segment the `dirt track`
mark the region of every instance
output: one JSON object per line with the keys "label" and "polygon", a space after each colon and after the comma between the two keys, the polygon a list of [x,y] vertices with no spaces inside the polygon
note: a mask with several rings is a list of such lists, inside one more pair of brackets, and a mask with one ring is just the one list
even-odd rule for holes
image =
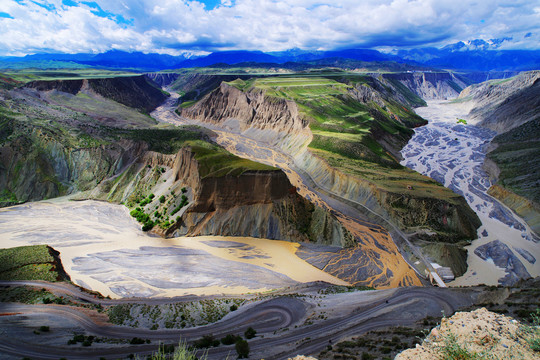
{"label": "dirt track", "polygon": [[[2,322],[19,317],[31,317],[45,314],[51,319],[56,317],[65,322],[69,320],[87,333],[102,337],[130,339],[136,337],[175,343],[181,339],[190,342],[210,333],[219,338],[229,333],[241,334],[249,325],[257,330],[257,337],[249,341],[252,358],[281,359],[298,354],[313,354],[325,348],[329,341],[336,342],[345,337],[388,326],[408,325],[429,315],[451,314],[459,307],[473,304],[474,290],[423,288],[414,288],[359,292],[318,296],[308,291],[296,296],[283,296],[242,307],[235,313],[214,324],[190,329],[172,329],[154,330],[130,328],[103,324],[96,321],[85,312],[73,307],[49,305],[2,304]],[[1,337],[0,342],[0,351],[6,354],[30,357],[36,359],[56,359],[67,356],[71,359],[83,359],[116,356],[126,356],[132,353],[144,355],[156,350],[156,344],[144,345],[112,345],[98,348],[40,345],[30,331],[29,338]],[[68,285],[60,285],[28,282],[28,284],[67,292],[93,303],[111,304],[127,300],[97,300]],[[234,351],[230,345],[209,349],[209,359],[222,359]],[[326,319],[314,320],[328,306],[339,307],[340,311],[329,312]],[[60,333],[62,329],[51,326],[51,333]],[[171,298],[151,300],[155,302],[164,301],[171,302]]]}

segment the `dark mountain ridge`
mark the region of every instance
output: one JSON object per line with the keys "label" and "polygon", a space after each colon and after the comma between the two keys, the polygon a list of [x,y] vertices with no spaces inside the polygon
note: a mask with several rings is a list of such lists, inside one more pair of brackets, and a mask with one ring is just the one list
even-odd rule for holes
{"label": "dark mountain ridge", "polygon": [[244,50],[218,51],[205,56],[174,56],[165,54],[134,52],[127,52],[119,50],[112,50],[98,54],[37,54],[20,57],[0,57],[0,68],[20,68],[24,65],[45,68],[64,67],[73,67],[80,66],[123,69],[138,69],[146,71],[210,66],[221,63],[231,65],[248,62],[280,64],[289,63],[306,63],[334,58],[367,62],[392,62],[409,65],[468,71],[522,71],[540,68],[540,50],[501,50],[500,45],[509,39],[494,39],[488,42],[481,40],[475,40],[451,44],[441,48],[430,47],[396,51],[391,54],[372,49],[343,49],[326,51],[293,49],[279,52],[248,51]]}

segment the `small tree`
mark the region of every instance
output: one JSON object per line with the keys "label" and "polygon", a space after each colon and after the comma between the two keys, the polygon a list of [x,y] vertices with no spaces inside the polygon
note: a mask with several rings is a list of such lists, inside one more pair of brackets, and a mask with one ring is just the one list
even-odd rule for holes
{"label": "small tree", "polygon": [[249,345],[247,341],[245,340],[238,340],[235,345],[235,348],[238,355],[238,358],[242,359],[243,358],[248,358],[249,354]]}

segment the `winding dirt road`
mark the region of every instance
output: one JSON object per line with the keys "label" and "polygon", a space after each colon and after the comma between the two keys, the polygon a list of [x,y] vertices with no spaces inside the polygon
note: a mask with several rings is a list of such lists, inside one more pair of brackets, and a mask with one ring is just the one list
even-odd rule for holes
{"label": "winding dirt road", "polygon": [[[299,354],[313,354],[323,350],[330,341],[335,343],[344,337],[358,335],[367,331],[392,326],[409,325],[429,315],[452,314],[457,308],[472,304],[474,300],[474,290],[461,290],[412,287],[380,291],[376,301],[348,310],[344,309],[344,313],[312,324],[308,319],[316,306],[301,295],[295,296],[282,296],[249,305],[220,321],[210,325],[187,329],[168,329],[150,330],[103,324],[88,315],[87,310],[68,306],[48,305],[0,304],[3,317],[29,316],[42,314],[72,321],[89,334],[114,339],[130,339],[137,337],[154,340],[154,344],[112,346],[95,348],[44,345],[6,336],[0,337],[0,353],[39,359],[57,359],[63,357],[71,359],[84,359],[106,357],[120,357],[136,354],[142,356],[157,350],[156,340],[166,343],[177,343],[181,340],[189,343],[210,333],[219,338],[227,334],[241,334],[250,326],[257,330],[257,337],[249,341],[252,359],[282,359]],[[97,299],[68,284],[56,284],[18,281],[14,282],[1,282],[0,285],[22,285],[35,286],[70,295],[90,303],[106,305],[140,301],[140,299],[123,300]],[[231,345],[208,349],[208,359],[222,359],[236,353]],[[171,303],[171,298],[151,299],[155,303]],[[330,300],[339,303],[341,294],[327,295]],[[359,292],[345,296],[357,296],[359,301],[366,293]]]}

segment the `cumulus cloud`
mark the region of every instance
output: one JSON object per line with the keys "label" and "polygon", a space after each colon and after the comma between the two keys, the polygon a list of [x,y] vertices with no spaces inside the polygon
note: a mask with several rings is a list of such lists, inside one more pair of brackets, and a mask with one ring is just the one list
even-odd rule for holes
{"label": "cumulus cloud", "polygon": [[4,16],[0,18],[0,54],[22,54],[40,52],[100,52],[112,49],[151,52],[180,53],[184,51],[209,51],[238,49],[272,51],[294,48],[313,49],[328,49],[362,47],[405,47],[429,45],[441,45],[446,43],[477,38],[486,39],[511,37],[516,41],[504,43],[509,48],[540,48],[540,8],[529,0],[337,0],[325,3],[320,0],[203,0],[199,1],[177,0],[124,0],[120,1],[100,0],[91,1],[69,0],[1,0]]}

